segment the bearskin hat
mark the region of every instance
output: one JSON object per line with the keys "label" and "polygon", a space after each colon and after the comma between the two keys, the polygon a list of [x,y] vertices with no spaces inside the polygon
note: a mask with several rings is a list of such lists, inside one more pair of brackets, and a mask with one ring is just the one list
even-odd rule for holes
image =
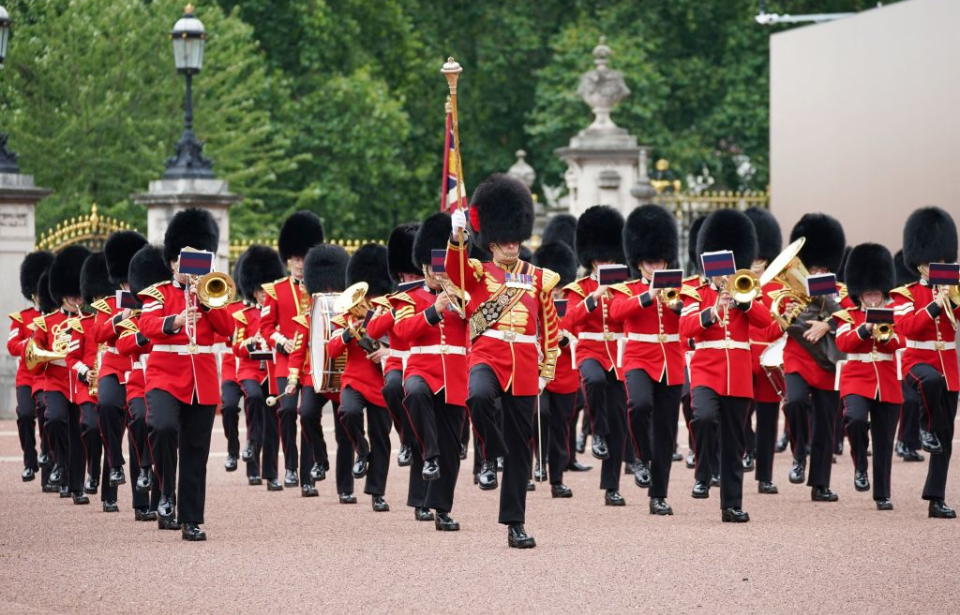
{"label": "bearskin hat", "polygon": [[312,247],[324,242],[324,230],[320,218],[314,213],[310,211],[298,211],[287,218],[281,228],[278,240],[279,256],[284,263],[292,257],[304,257]]}
{"label": "bearskin hat", "polygon": [[916,282],[919,278],[919,272],[906,266],[902,248],[894,256],[894,261],[896,277],[896,286],[904,286]]}
{"label": "bearskin hat", "polygon": [[690,268],[693,273],[699,272],[701,268],[700,260],[697,253],[698,237],[700,230],[706,217],[701,216],[694,219],[691,223],[688,236],[688,259]]}
{"label": "bearskin hat", "polygon": [[446,248],[452,229],[450,214],[439,212],[427,217],[420,226],[415,238],[413,246],[413,262],[420,270],[431,262],[431,251],[435,249],[442,249]]}
{"label": "bearskin hat", "polygon": [[393,288],[388,274],[387,253],[387,248],[381,244],[369,243],[359,247],[349,260],[346,270],[346,283],[348,287],[359,282],[366,282],[369,286],[368,297],[376,297],[388,294]]}
{"label": "bearskin hat", "polygon": [[37,286],[40,276],[47,270],[54,260],[54,256],[52,252],[46,251],[36,251],[27,254],[22,263],[20,269],[20,280],[21,292],[25,299],[29,301],[33,301],[33,297],[37,291]]}
{"label": "bearskin hat", "polygon": [[663,207],[651,204],[636,207],[628,216],[622,232],[622,242],[623,250],[627,257],[628,264],[635,266],[644,261],[655,261],[662,260],[669,263],[677,259],[679,246],[679,239],[675,217]]}
{"label": "bearskin hat", "polygon": [[545,227],[542,235],[541,244],[546,244],[559,241],[564,243],[573,249],[575,242],[577,223],[577,218],[571,214],[557,214],[550,218]]}
{"label": "bearskin hat", "polygon": [[503,174],[494,174],[479,184],[473,194],[469,211],[469,221],[476,243],[486,251],[491,243],[523,242],[532,236],[534,220],[534,209],[532,196],[529,190],[519,179]]}
{"label": "bearskin hat", "polygon": [[81,270],[84,262],[91,254],[90,250],[83,246],[77,245],[72,245],[65,248],[56,255],[50,269],[49,280],[50,293],[56,304],[61,305],[65,297],[82,297],[81,286]]}
{"label": "bearskin hat", "polygon": [[389,237],[387,245],[388,252],[389,274],[394,284],[398,284],[400,280],[400,275],[404,273],[411,274],[421,274],[421,269],[414,264],[413,253],[415,237],[420,223],[412,222],[399,225],[394,228]]}
{"label": "bearskin hat", "polygon": [[699,230],[697,238],[697,251],[698,259],[704,253],[728,250],[733,252],[737,269],[750,268],[757,256],[758,249],[757,244],[756,230],[753,224],[745,214],[735,209],[719,209],[708,216]]}
{"label": "bearskin hat", "polygon": [[906,221],[903,236],[903,252],[906,265],[914,270],[921,265],[938,262],[954,263],[958,259],[958,238],[955,222],[949,214],[939,207],[931,206],[915,210]]}
{"label": "bearskin hat", "polygon": [[520,245],[518,257],[520,261],[531,262],[534,254],[534,251],[528,246],[524,244]]}
{"label": "bearskin hat", "polygon": [[840,264],[836,272],[837,281],[841,283],[845,283],[846,264],[853,247],[848,245],[844,249],[843,254],[841,258]]}
{"label": "bearskin hat", "polygon": [[621,213],[613,207],[604,205],[596,205],[585,210],[578,220],[575,238],[575,248],[577,257],[582,267],[589,268],[594,261],[607,261],[615,263],[624,263],[623,245],[623,235],[624,219]]}
{"label": "bearskin hat", "polygon": [[304,280],[308,293],[327,293],[342,292],[346,287],[346,273],[350,256],[341,246],[323,243],[310,249],[305,259],[304,266]]}
{"label": "bearskin hat", "polygon": [[777,220],[768,210],[755,206],[749,208],[744,212],[753,223],[756,230],[758,242],[758,259],[765,261],[769,264],[779,255],[782,249],[782,234],[780,226]]}
{"label": "bearskin hat", "polygon": [[109,276],[111,282],[117,285],[127,282],[127,278],[130,261],[135,253],[147,243],[147,239],[138,232],[127,230],[113,232],[105,242],[103,250],[106,260],[106,265]]}
{"label": "bearskin hat", "polygon": [[878,290],[886,294],[896,286],[896,275],[893,257],[887,247],[874,243],[863,243],[851,249],[845,265],[845,281],[849,294],[856,302],[862,293],[873,290]]}
{"label": "bearskin hat", "polygon": [[822,268],[835,273],[839,270],[846,244],[845,233],[839,221],[829,215],[818,213],[808,213],[801,217],[792,230],[790,237],[791,243],[804,236],[805,242],[799,254],[800,259],[807,269]]}
{"label": "bearskin hat", "polygon": [[578,268],[576,257],[571,248],[565,243],[561,241],[542,244],[534,253],[532,261],[538,267],[549,269],[560,275],[560,281],[558,286],[564,286],[576,280]]}
{"label": "bearskin hat", "polygon": [[80,286],[84,300],[88,305],[92,305],[97,299],[113,295],[119,286],[112,282],[108,273],[107,260],[104,252],[97,252],[89,256],[83,263],[80,274]]}
{"label": "bearskin hat", "polygon": [[137,251],[131,259],[128,271],[128,279],[131,291],[135,296],[148,287],[158,283],[171,280],[172,274],[168,266],[168,262],[165,258],[163,250],[159,247],[151,244],[147,244]]}
{"label": "bearskin hat", "polygon": [[285,270],[277,252],[272,248],[261,245],[252,245],[241,255],[242,261],[237,271],[238,279],[238,284],[242,291],[243,297],[252,302],[256,301],[254,294],[264,284],[283,278]]}
{"label": "bearskin hat", "polygon": [[51,295],[49,285],[49,269],[42,272],[38,279],[35,291],[38,301],[37,301],[39,309],[42,314],[47,314],[57,310],[58,306]]}
{"label": "bearskin hat", "polygon": [[176,213],[171,220],[165,232],[163,255],[167,262],[176,261],[182,249],[188,247],[198,250],[213,252],[217,251],[219,240],[219,230],[218,225],[209,211],[197,208],[189,208]]}

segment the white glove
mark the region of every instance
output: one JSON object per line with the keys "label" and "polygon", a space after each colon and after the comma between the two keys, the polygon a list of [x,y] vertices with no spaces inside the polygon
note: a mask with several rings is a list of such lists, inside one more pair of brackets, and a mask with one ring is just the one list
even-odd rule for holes
{"label": "white glove", "polygon": [[538,380],[539,384],[539,392],[543,392],[547,386],[548,382],[545,378],[540,377]]}
{"label": "white glove", "polygon": [[466,216],[463,209],[456,209],[451,216],[452,231],[455,236],[458,232],[466,228]]}

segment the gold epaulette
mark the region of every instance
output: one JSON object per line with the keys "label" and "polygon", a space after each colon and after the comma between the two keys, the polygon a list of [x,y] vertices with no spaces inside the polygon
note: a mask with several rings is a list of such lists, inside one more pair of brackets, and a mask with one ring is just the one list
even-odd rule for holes
{"label": "gold epaulette", "polygon": [[894,289],[890,291],[890,294],[898,294],[902,296],[912,302],[914,301],[912,293],[909,288],[912,284],[911,285],[903,286]]}
{"label": "gold epaulette", "polygon": [[232,313],[233,318],[245,325],[249,324],[244,314],[243,315],[243,310],[239,310]]}
{"label": "gold epaulette", "polygon": [[838,283],[838,300],[842,300],[848,296],[848,290],[846,284],[842,283]]}
{"label": "gold epaulette", "polygon": [[136,335],[139,331],[131,330],[124,330],[118,337],[118,339],[127,337],[132,335]]}
{"label": "gold epaulette", "polygon": [[577,280],[563,287],[562,290],[574,292],[576,294],[581,297],[586,297],[586,293],[580,284],[581,281],[588,279],[589,278],[585,277]]}
{"label": "gold epaulette", "polygon": [[159,289],[160,286],[169,282],[162,282],[148,287],[142,290],[138,294],[138,296],[147,297],[157,301],[162,304],[164,303],[165,299],[164,295]]}
{"label": "gold epaulette", "polygon": [[292,318],[295,323],[299,324],[305,328],[309,329],[310,327],[309,323],[305,315],[299,315]]}
{"label": "gold epaulette", "polygon": [[274,282],[262,284],[261,287],[271,299],[277,300],[278,298],[276,290],[276,286],[284,282],[288,278],[284,277],[274,281]]}
{"label": "gold epaulette", "polygon": [[342,315],[337,315],[330,320],[336,325],[342,328],[346,328],[347,326],[346,320],[344,319]]}
{"label": "gold epaulette", "polygon": [[112,315],[112,311],[109,305],[105,300],[101,299],[91,304],[91,307],[100,312],[108,315]]}
{"label": "gold epaulette", "polygon": [[683,296],[689,297],[693,299],[698,302],[702,300],[698,289],[691,286],[683,285],[680,289],[679,293]]}
{"label": "gold epaulette", "polygon": [[397,301],[403,303],[416,304],[415,300],[406,292],[399,292],[389,295],[388,297],[390,301]]}
{"label": "gold epaulette", "polygon": [[844,309],[836,312],[832,314],[832,316],[845,322],[850,324],[854,324],[854,319],[850,314],[848,310]]}
{"label": "gold epaulette", "polygon": [[477,281],[481,280],[484,275],[484,271],[483,264],[479,260],[475,259],[468,259],[468,265],[473,271],[475,277]]}
{"label": "gold epaulette", "polygon": [[543,283],[542,292],[547,293],[551,292],[556,287],[560,280],[560,275],[557,273],[549,269],[543,268],[542,273]]}
{"label": "gold epaulette", "polygon": [[611,286],[610,289],[621,293],[629,297],[632,297],[632,292],[627,283],[618,283]]}
{"label": "gold epaulette", "polygon": [[136,323],[132,319],[128,318],[117,323],[116,328],[122,329],[127,332],[131,332],[135,333],[140,331]]}
{"label": "gold epaulette", "polygon": [[84,331],[81,321],[81,318],[73,317],[66,320],[65,323],[67,327],[71,328],[77,332],[83,335]]}
{"label": "gold epaulette", "polygon": [[41,316],[39,317],[35,317],[33,320],[34,325],[41,330],[45,332],[47,331],[45,316]]}
{"label": "gold epaulette", "polygon": [[23,324],[23,320],[22,316],[19,312],[15,312],[8,315],[13,320],[19,323]]}
{"label": "gold epaulette", "polygon": [[393,309],[389,300],[383,296],[372,299],[371,302],[373,305],[381,307],[387,310]]}

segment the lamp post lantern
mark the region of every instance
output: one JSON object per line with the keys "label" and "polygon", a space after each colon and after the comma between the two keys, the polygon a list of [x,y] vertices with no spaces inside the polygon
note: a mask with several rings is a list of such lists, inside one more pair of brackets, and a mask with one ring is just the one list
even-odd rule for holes
{"label": "lamp post lantern", "polygon": [[176,153],[166,161],[165,179],[210,179],[214,177],[212,170],[213,162],[202,155],[203,143],[198,140],[193,130],[192,87],[192,77],[201,71],[206,33],[203,23],[195,17],[193,4],[187,4],[182,17],[176,22],[170,35],[172,42],[176,71],[185,77],[184,129],[176,146]]}
{"label": "lamp post lantern", "polygon": [[[8,135],[4,133],[0,135],[0,173],[16,174],[21,172],[17,163],[17,154],[7,148]],[[3,68],[7,53],[11,27],[11,20],[5,7],[0,6],[0,69]]]}

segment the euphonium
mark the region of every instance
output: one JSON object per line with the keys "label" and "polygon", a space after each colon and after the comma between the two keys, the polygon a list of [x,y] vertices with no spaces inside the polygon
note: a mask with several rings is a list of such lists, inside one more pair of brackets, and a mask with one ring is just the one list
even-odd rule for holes
{"label": "euphonium", "polygon": [[880,343],[885,343],[889,341],[894,334],[894,323],[878,323],[874,325],[872,332],[873,338]]}
{"label": "euphonium", "polygon": [[[806,279],[810,275],[798,256],[805,242],[805,238],[800,238],[785,249],[771,262],[764,273],[759,279],[759,285],[761,289],[767,284],[775,280],[781,282],[786,288],[771,295],[774,299],[770,309],[772,316],[785,331],[805,309],[812,299],[806,294]],[[788,313],[780,315],[781,304],[786,301],[792,302],[794,306]]]}
{"label": "euphonium", "polygon": [[725,289],[736,303],[752,303],[759,295],[761,288],[758,276],[749,269],[740,269],[727,279]]}
{"label": "euphonium", "polygon": [[348,288],[339,295],[334,304],[334,310],[340,314],[348,314],[357,320],[362,322],[366,317],[372,306],[366,296],[370,286],[365,282],[358,282]]}
{"label": "euphonium", "polygon": [[217,309],[224,308],[236,298],[237,291],[235,282],[228,274],[219,272],[211,272],[200,277],[196,283],[198,300],[209,309]]}

